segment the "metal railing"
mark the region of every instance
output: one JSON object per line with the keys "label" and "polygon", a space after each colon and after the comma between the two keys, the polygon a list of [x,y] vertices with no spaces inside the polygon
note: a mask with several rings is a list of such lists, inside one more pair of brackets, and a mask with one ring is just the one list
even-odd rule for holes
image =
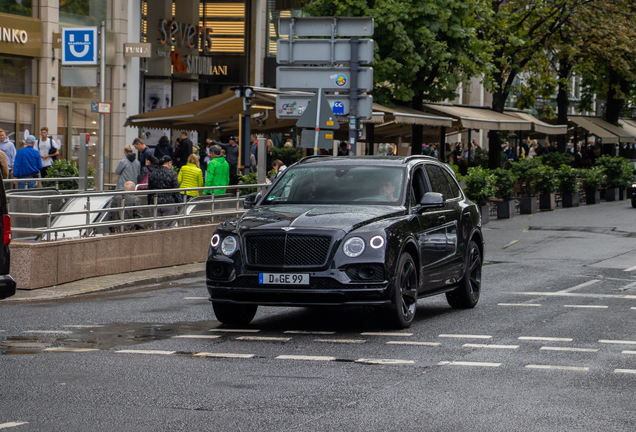
{"label": "metal railing", "polygon": [[[69,182],[73,181],[76,182],[84,178],[76,177],[59,177],[57,178],[33,178],[11,179],[4,179],[2,180],[5,185],[10,184],[16,184],[17,189],[17,182],[37,182],[41,183],[45,182],[50,183],[55,183],[55,188],[59,189],[60,182]],[[92,177],[88,177],[87,181],[95,179]],[[16,189],[10,189],[13,190],[18,190]]]}
{"label": "metal railing", "polygon": [[[24,200],[28,202],[46,202],[46,212],[10,212],[11,218],[45,219],[45,226],[36,228],[27,228],[14,225],[11,232],[34,236],[39,240],[57,240],[60,233],[79,231],[75,236],[84,237],[107,233],[114,229],[120,233],[128,226],[137,226],[141,225],[155,229],[163,222],[186,225],[193,219],[209,220],[209,223],[214,223],[216,217],[238,215],[245,212],[243,207],[244,197],[240,195],[241,190],[253,188],[261,190],[270,186],[266,184],[242,185],[172,189],[154,190],[65,193],[40,196],[29,193],[21,194],[22,190],[7,194],[7,200]],[[193,197],[186,202],[159,204],[155,198],[154,203],[145,205],[126,206],[125,196],[146,196],[150,195],[182,193],[190,191],[203,192],[217,189],[233,190],[232,193],[221,195],[210,194]],[[64,200],[67,204],[71,200],[81,200],[78,204],[84,208],[80,210],[53,211],[52,204],[53,200]],[[112,197],[121,196],[121,206],[117,207],[104,206],[99,208],[91,207],[91,198],[95,201],[101,201],[96,198],[107,198],[112,205]],[[132,210],[147,211],[149,215],[138,218],[125,218],[125,213]],[[176,208],[176,214],[162,216],[158,215],[160,208]],[[80,216],[69,224],[55,223],[63,221],[63,217]],[[105,216],[118,211],[118,221]]]}

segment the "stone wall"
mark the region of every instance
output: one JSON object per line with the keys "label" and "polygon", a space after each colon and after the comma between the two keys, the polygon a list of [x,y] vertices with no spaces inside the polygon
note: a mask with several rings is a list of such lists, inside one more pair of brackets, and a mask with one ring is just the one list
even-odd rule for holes
{"label": "stone wall", "polygon": [[11,274],[17,282],[18,289],[34,289],[53,286],[86,278],[206,261],[209,241],[217,224],[209,224],[168,229],[133,232],[88,238],[45,242],[14,242],[10,245],[11,257]]}

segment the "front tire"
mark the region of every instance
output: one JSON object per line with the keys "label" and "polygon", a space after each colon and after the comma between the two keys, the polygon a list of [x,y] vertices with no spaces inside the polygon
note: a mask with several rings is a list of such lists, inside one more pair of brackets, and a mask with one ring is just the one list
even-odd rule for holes
{"label": "front tire", "polygon": [[212,303],[214,313],[218,321],[227,325],[246,325],[250,323],[255,316],[258,306],[256,305],[247,305],[233,304],[221,302],[213,302]]}
{"label": "front tire", "polygon": [[404,252],[399,259],[397,270],[397,276],[393,292],[393,302],[390,313],[392,322],[396,327],[401,329],[410,327],[413,321],[415,315],[417,302],[417,288],[418,284],[417,269],[410,254]]}
{"label": "front tire", "polygon": [[458,288],[446,294],[447,300],[449,304],[452,308],[462,309],[473,308],[478,302],[480,297],[482,273],[482,264],[481,253],[476,243],[472,239],[468,245],[464,275]]}

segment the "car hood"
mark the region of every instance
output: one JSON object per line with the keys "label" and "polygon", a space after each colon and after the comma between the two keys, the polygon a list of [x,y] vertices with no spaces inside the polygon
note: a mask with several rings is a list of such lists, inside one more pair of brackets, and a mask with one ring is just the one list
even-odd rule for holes
{"label": "car hood", "polygon": [[406,211],[403,207],[374,205],[370,206],[331,205],[317,206],[294,205],[279,205],[275,206],[264,206],[253,209],[245,213],[239,221],[239,229],[241,233],[246,231],[285,228],[328,230],[341,230],[347,233],[353,230],[385,218],[401,215]]}

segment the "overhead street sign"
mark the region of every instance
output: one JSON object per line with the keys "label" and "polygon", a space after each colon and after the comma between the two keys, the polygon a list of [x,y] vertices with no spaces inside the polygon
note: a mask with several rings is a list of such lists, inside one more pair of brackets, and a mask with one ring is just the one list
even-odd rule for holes
{"label": "overhead street sign", "polygon": [[363,17],[304,17],[300,18],[279,18],[279,34],[289,36],[290,32],[290,27],[293,21],[293,36],[297,36],[301,37],[308,36],[332,36],[333,27],[334,21],[336,24],[336,35],[339,37],[351,37],[355,36],[362,37],[372,37],[374,29],[374,22],[373,18]]}
{"label": "overhead street sign", "polygon": [[[323,91],[322,97],[319,97],[321,92],[317,92],[311,99],[299,120],[298,120],[295,127],[306,128],[311,128],[330,129],[334,130],[340,128],[338,121]],[[316,111],[320,110],[319,113]]]}
{"label": "overhead street sign", "polygon": [[[322,130],[318,131],[307,129],[302,131],[301,136],[301,147],[313,149],[313,148],[333,150],[333,146],[334,132],[330,130]],[[314,147],[315,143],[315,138],[317,132],[318,134],[318,142],[317,147]]]}
{"label": "overhead street sign", "polygon": [[97,27],[75,27],[73,28],[62,28],[62,65],[98,65]]}
{"label": "overhead street sign", "polygon": [[[278,119],[287,119],[300,118],[305,111],[312,97],[309,95],[277,95],[276,104],[276,114]],[[350,101],[348,95],[327,95],[326,97],[333,112],[337,116],[347,116],[350,112]],[[372,110],[373,98],[369,95],[363,95],[358,100],[358,117],[364,120],[368,120],[372,118]]]}
{"label": "overhead street sign", "polygon": [[[330,39],[294,39],[292,43],[291,62],[290,59],[290,47],[289,39],[279,39],[277,42],[277,63],[282,64],[349,64],[351,59],[351,50],[350,39],[335,39],[333,46]],[[374,52],[374,41],[371,39],[360,39],[358,45],[358,60],[360,64],[369,64],[373,62]]]}
{"label": "overhead street sign", "polygon": [[[316,91],[321,88],[326,91],[332,91],[345,92],[350,89],[350,71],[348,68],[326,67],[317,67],[313,68],[299,67],[284,67],[282,66],[277,68],[277,89],[283,91],[295,90],[306,91]],[[358,74],[358,92],[370,92],[373,88],[373,68],[369,67],[360,67]]]}

